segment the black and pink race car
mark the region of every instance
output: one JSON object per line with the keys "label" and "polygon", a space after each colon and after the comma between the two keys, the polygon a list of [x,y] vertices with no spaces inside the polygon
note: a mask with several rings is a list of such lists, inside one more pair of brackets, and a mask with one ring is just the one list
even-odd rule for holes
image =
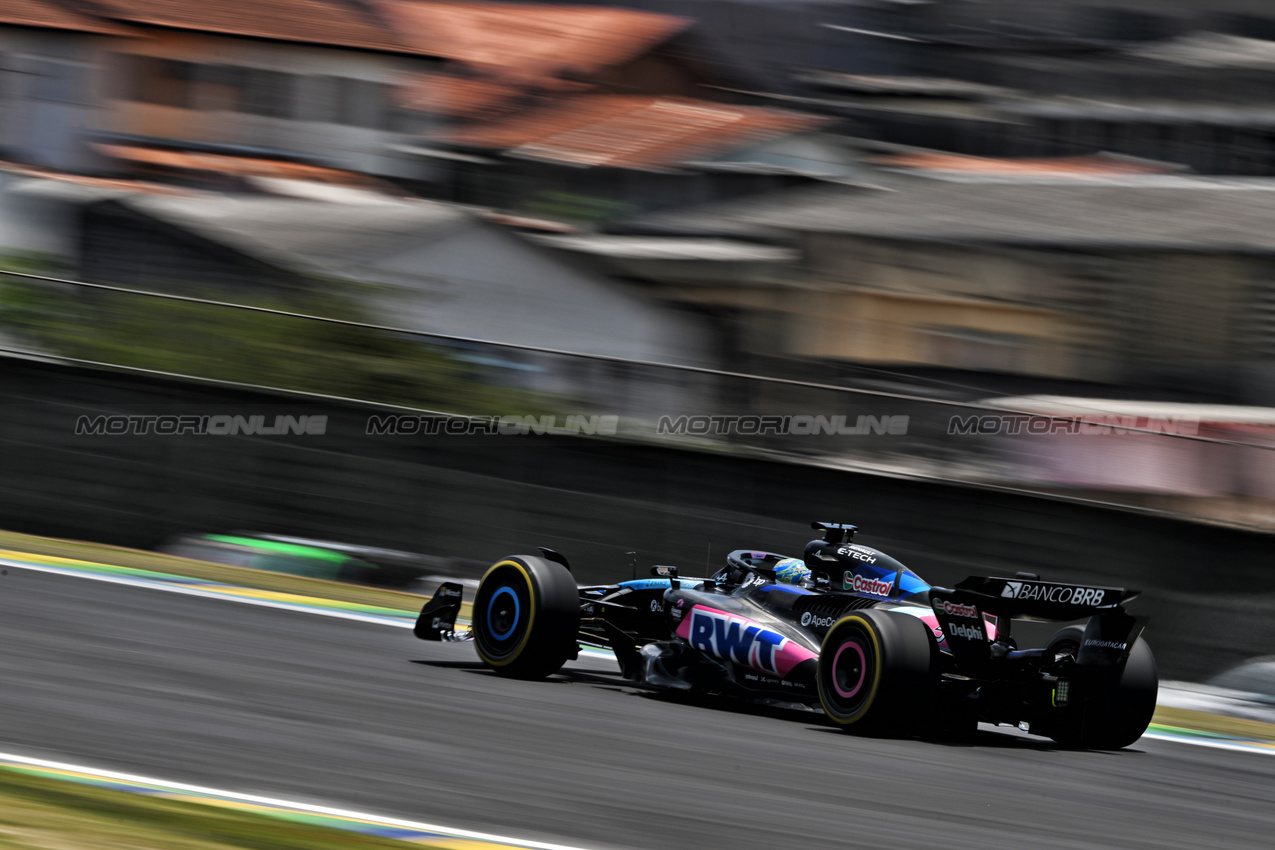
{"label": "black and pink race car", "polygon": [[[651,577],[598,586],[577,586],[564,556],[544,548],[539,556],[510,556],[489,567],[474,597],[471,628],[456,631],[462,587],[445,583],[421,611],[414,632],[421,640],[472,640],[484,665],[505,676],[530,679],[550,676],[587,646],[612,649],[625,677],[657,688],[696,693],[727,693],[754,700],[801,704],[821,709],[831,721],[847,730],[872,734],[971,736],[979,721],[1012,725],[1074,747],[1119,748],[1135,742],[1149,725],[1156,703],[1158,677],[1152,652],[1141,636],[1147,618],[1129,615],[1123,607],[1138,591],[1044,581],[1027,572],[1011,577],[969,577],[951,589],[930,585],[895,559],[874,548],[853,543],[854,525],[813,523],[824,535],[806,545],[803,559],[753,550],[732,551],[722,569],[709,578],[682,577],[674,566],[652,566]],[[1010,631],[1013,619],[1087,622],[1062,628],[1041,648],[1019,649]]]}

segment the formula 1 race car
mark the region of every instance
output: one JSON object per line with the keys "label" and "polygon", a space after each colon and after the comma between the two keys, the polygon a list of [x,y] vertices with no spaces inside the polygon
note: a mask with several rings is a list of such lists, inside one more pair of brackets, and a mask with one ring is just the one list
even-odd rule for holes
{"label": "formula 1 race car", "polygon": [[[869,734],[971,736],[979,721],[1016,726],[1068,746],[1117,749],[1135,742],[1148,726],[1156,704],[1158,678],[1151,650],[1140,636],[1148,618],[1128,615],[1122,605],[1139,593],[1121,588],[1054,583],[1023,572],[1012,578],[969,577],[952,588],[933,587],[883,551],[853,543],[854,525],[813,523],[824,535],[806,546],[803,560],[749,549],[731,552],[723,568],[709,578],[684,578],[671,566],[652,566],[651,577],[602,586],[577,586],[564,556],[544,548],[539,556],[513,556],[497,562],[485,573],[474,598],[471,629],[456,631],[462,587],[445,583],[422,609],[414,634],[424,640],[472,640],[483,663],[497,673],[516,678],[542,678],[557,671],[585,645],[612,649],[625,677],[655,687],[695,693],[728,693],[752,699],[817,706],[840,727]],[[1040,649],[1019,649],[1010,633],[1013,618],[1061,622],[1088,619],[1060,630]]]}

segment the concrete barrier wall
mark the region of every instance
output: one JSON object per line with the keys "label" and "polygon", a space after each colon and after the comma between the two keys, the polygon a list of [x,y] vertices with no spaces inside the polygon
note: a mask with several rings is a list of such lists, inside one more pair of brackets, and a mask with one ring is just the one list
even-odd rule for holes
{"label": "concrete barrier wall", "polygon": [[[1148,633],[1166,678],[1196,678],[1249,656],[1275,652],[1275,536],[1020,495],[668,448],[549,436],[391,437],[365,434],[368,410],[259,393],[23,360],[5,360],[0,382],[0,527],[150,549],[179,533],[251,530],[324,538],[446,556],[490,560],[545,544],[567,554],[582,582],[627,578],[627,550],[639,551],[639,564],[672,563],[691,573],[714,568],[731,548],[762,548],[800,554],[814,519],[852,522],[861,526],[860,540],[895,555],[933,583],[952,583],[969,574],[1029,570],[1048,578],[1130,586],[1145,590],[1132,607],[1154,617]],[[75,423],[83,415],[195,415],[327,415],[325,435],[76,436]]]}

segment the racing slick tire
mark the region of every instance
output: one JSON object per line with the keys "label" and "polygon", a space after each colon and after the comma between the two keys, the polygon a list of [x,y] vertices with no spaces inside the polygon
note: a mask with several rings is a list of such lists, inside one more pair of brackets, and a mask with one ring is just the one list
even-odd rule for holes
{"label": "racing slick tire", "polygon": [[921,732],[934,716],[939,678],[937,646],[926,623],[916,617],[869,609],[854,612],[840,619],[826,634],[821,647],[816,674],[820,703],[831,721],[847,731],[876,735],[906,735]]}
{"label": "racing slick tire", "polygon": [[513,678],[536,679],[551,675],[577,654],[580,611],[578,588],[570,572],[560,564],[532,556],[510,556],[491,566],[481,580],[473,602],[472,631],[475,645],[482,662],[496,673]]}
{"label": "racing slick tire", "polygon": [[[1158,675],[1154,657],[1148,644],[1139,636],[1123,665],[1110,679],[1095,683],[1090,691],[1077,705],[1069,707],[1066,714],[1052,727],[1049,737],[1064,746],[1089,749],[1119,749],[1130,745],[1140,738],[1150,723],[1156,706],[1158,687]],[[1046,646],[1046,657],[1059,657],[1079,652],[1085,629],[1080,626],[1069,626],[1055,633]]]}

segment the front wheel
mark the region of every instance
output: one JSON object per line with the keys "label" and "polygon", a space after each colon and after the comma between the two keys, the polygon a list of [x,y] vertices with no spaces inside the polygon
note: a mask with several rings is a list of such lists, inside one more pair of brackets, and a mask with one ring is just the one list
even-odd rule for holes
{"label": "front wheel", "polygon": [[924,622],[914,617],[875,610],[863,610],[843,617],[828,632],[821,647],[816,674],[821,705],[829,718],[844,729],[867,734],[907,734],[920,731],[933,716],[938,685],[937,646]]}
{"label": "front wheel", "polygon": [[[1067,713],[1049,733],[1052,739],[1065,746],[1092,749],[1118,749],[1131,745],[1141,737],[1150,723],[1156,706],[1158,690],[1158,674],[1154,657],[1147,643],[1139,636],[1123,665],[1115,671],[1110,679],[1093,683],[1079,704],[1067,707]],[[1084,627],[1070,626],[1056,633],[1047,644],[1045,657],[1060,660],[1069,655],[1074,658],[1079,651],[1084,633]]]}
{"label": "front wheel", "polygon": [[493,671],[509,677],[528,679],[542,678],[555,672],[576,653],[580,614],[578,589],[569,571],[561,565],[538,557],[512,556],[494,564],[482,578],[473,603],[473,638],[480,658]]}

